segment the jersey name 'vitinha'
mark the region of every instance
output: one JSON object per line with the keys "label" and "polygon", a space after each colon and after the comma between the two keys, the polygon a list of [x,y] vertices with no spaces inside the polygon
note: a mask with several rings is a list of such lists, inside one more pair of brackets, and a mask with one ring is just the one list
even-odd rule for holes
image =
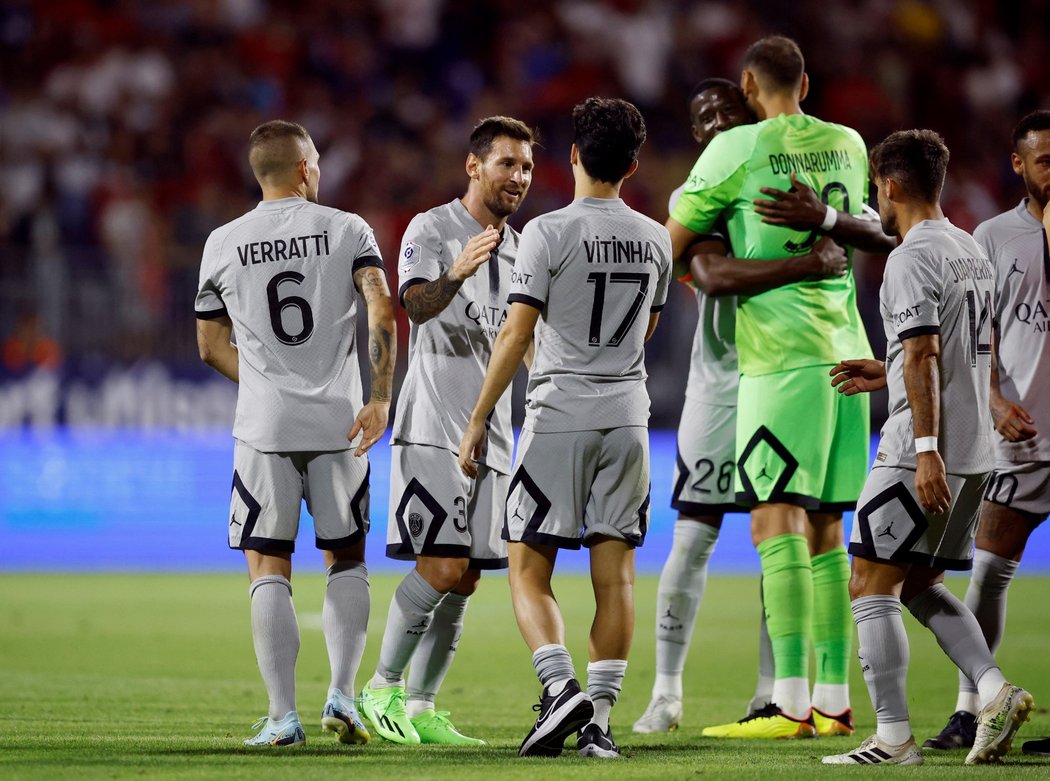
{"label": "jersey name 'vitinha'", "polygon": [[994,267],[996,279],[995,319],[1000,392],[1008,399],[1019,403],[1035,420],[1036,437],[1022,442],[1011,443],[999,436],[994,437],[999,459],[1021,463],[1050,460],[1050,364],[1050,347],[1047,334],[1050,329],[1050,260],[1042,225],[1028,210],[1026,198],[1018,206],[979,225],[974,234],[975,239],[984,247]]}
{"label": "jersey name 'vitinha'", "polygon": [[[803,231],[765,224],[755,211],[754,200],[765,198],[760,187],[791,190],[791,171],[826,203],[840,211],[858,214],[868,195],[867,152],[857,131],[805,115],[781,115],[753,124],[736,127],[716,135],[693,168],[682,195],[670,216],[694,232],[709,235],[721,217],[726,221],[733,256],[755,262],[806,254],[821,235],[818,231]],[[735,335],[741,375],[755,376],[809,366],[834,364],[844,356],[869,357],[871,353],[857,307],[852,270],[847,276],[794,283],[739,299]]]}
{"label": "jersey name 'vitinha'", "polygon": [[205,246],[195,307],[198,318],[230,316],[238,349],[239,385],[233,436],[263,452],[331,451],[349,448],[347,435],[362,404],[360,366],[355,347],[357,293],[353,281],[354,272],[366,266],[384,267],[371,229],[359,216],[294,197],[261,202],[253,211],[213,231]]}
{"label": "jersey name 'vitinha'", "polygon": [[535,356],[529,378],[525,427],[538,432],[597,430],[648,423],[649,399],[645,386],[644,339],[651,312],[659,311],[665,302],[671,273],[670,239],[665,227],[631,209],[620,199],[578,198],[566,207],[534,219],[524,228],[508,301],[534,306],[542,311],[535,333]]}
{"label": "jersey name 'vitinha'", "polygon": [[948,472],[965,475],[990,471],[993,464],[992,438],[993,430],[989,406],[994,270],[981,247],[970,235],[943,219],[923,221],[910,230],[900,245],[889,254],[880,295],[880,305],[887,341],[886,365],[889,396],[889,416],[883,427],[875,465],[916,468],[913,419],[904,383],[903,340],[927,334],[939,334],[940,419],[939,450]]}
{"label": "jersey name 'vitinha'", "polygon": [[[495,252],[471,277],[465,280],[448,306],[434,317],[420,325],[410,322],[408,367],[395,416],[392,439],[393,443],[434,445],[458,453],[458,444],[469,418],[473,401],[479,396],[494,341],[507,315],[507,299],[520,236],[507,224]],[[406,229],[398,261],[399,295],[403,304],[405,293],[412,286],[434,281],[450,268],[469,240],[484,230],[459,199],[417,215]],[[498,402],[489,421],[487,447],[479,461],[499,472],[510,473],[513,439],[511,424],[511,394],[509,389]]]}

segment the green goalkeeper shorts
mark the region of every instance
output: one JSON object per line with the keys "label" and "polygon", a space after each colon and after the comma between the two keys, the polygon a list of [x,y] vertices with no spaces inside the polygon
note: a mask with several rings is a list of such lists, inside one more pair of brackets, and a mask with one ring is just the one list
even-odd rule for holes
{"label": "green goalkeeper shorts", "polygon": [[737,471],[736,482],[736,503],[749,507],[764,503],[785,503],[800,506],[810,511],[837,512],[854,509],[869,467],[870,431],[869,398],[866,393],[845,397],[830,385],[829,366],[807,367],[757,376],[741,376],[739,389],[736,440]]}

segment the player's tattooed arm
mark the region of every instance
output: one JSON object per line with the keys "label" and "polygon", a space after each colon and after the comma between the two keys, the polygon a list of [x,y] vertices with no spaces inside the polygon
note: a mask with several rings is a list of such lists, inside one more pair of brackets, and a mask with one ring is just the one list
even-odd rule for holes
{"label": "player's tattooed arm", "polygon": [[466,279],[474,275],[483,263],[487,262],[500,240],[500,233],[490,225],[483,231],[469,240],[448,270],[444,272],[435,280],[414,285],[405,290],[403,297],[406,310],[410,319],[417,324],[424,323],[438,314],[448,306]]}
{"label": "player's tattooed arm", "polygon": [[453,281],[445,271],[438,278],[429,282],[416,284],[406,289],[403,296],[405,308],[410,319],[417,324],[423,324],[444,310],[452,300],[462,285],[464,280]]}
{"label": "player's tattooed arm", "polygon": [[235,383],[239,381],[238,349],[231,341],[233,330],[232,320],[227,316],[206,320],[197,319],[197,339],[200,356],[203,362]]}
{"label": "player's tattooed arm", "polygon": [[354,282],[365,301],[368,319],[368,356],[370,365],[371,391],[369,402],[362,408],[347,438],[352,442],[360,433],[361,439],[355,453],[356,457],[364,454],[385,432],[389,417],[389,409],[392,398],[393,376],[396,359],[396,325],[390,293],[383,270],[372,266],[359,269],[354,275]]}

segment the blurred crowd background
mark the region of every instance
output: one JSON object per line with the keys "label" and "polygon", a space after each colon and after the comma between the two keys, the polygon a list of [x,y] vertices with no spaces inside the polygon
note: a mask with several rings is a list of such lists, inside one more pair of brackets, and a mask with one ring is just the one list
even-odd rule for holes
{"label": "blurred crowd background", "polygon": [[[925,126],[944,134],[952,153],[944,204],[949,218],[966,229],[1016,203],[1024,192],[1009,165],[1010,131],[1024,112],[1050,104],[1045,48],[1050,36],[1050,3],[1040,0],[576,0],[546,3],[515,0],[5,0],[0,6],[0,329],[0,428],[50,417],[102,420],[124,386],[125,408],[140,406],[148,383],[177,410],[149,412],[161,420],[229,410],[230,394],[220,390],[205,399],[191,390],[210,378],[195,352],[193,305],[201,249],[210,230],[253,207],[259,194],[246,163],[246,140],[254,125],[274,117],[294,119],[309,128],[321,153],[321,202],[361,214],[374,228],[392,277],[402,230],[413,215],[463,193],[466,137],[478,118],[496,113],[517,116],[539,129],[542,142],[530,194],[513,225],[569,202],[573,194],[568,158],[571,106],[591,94],[623,96],[640,106],[650,129],[639,172],[623,190],[630,205],[663,221],[669,192],[685,177],[697,153],[688,131],[686,98],[693,83],[708,75],[738,79],[742,50],[760,36],[780,32],[799,40],[813,85],[805,111],[855,127],[871,145],[898,128]],[[688,290],[680,285],[648,353],[654,425],[673,426],[680,408],[695,313]],[[884,348],[876,301],[883,259],[866,255],[855,262],[865,316],[876,353]],[[48,407],[72,381],[87,389],[138,378],[90,404],[75,394]]]}

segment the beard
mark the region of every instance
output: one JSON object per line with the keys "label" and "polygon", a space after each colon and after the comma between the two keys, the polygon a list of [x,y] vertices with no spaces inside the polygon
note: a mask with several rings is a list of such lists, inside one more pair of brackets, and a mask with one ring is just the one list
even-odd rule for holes
{"label": "beard", "polygon": [[1023,174],[1023,178],[1029,197],[1038,203],[1040,207],[1045,209],[1050,199],[1050,184],[1046,184],[1040,190],[1040,186],[1029,178],[1027,174]]}
{"label": "beard", "polygon": [[896,214],[892,214],[886,213],[886,210],[880,210],[880,220],[884,233],[889,236],[897,236],[899,233],[899,227]]}
{"label": "beard", "polygon": [[501,198],[502,190],[486,194],[483,202],[488,211],[495,216],[502,219],[510,216],[516,212],[524,197],[520,197],[512,204],[508,204]]}

